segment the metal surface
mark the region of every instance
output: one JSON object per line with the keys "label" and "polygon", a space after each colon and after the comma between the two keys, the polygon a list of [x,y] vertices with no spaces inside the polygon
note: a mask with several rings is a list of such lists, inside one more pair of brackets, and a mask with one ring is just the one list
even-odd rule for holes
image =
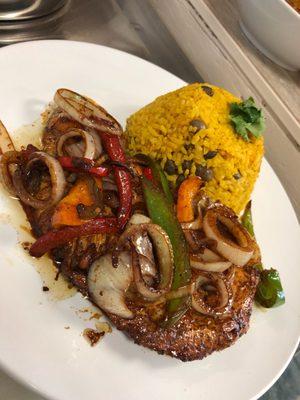
{"label": "metal surface", "polygon": [[155,63],[172,72],[187,81],[199,80],[199,76],[192,65],[187,59],[155,12],[149,5],[147,0],[67,0],[66,4],[57,11],[47,16],[27,21],[16,21],[12,23],[0,22],[0,46],[29,40],[46,39],[66,39],[90,42],[117,48],[139,56]]}
{"label": "metal surface", "polygon": [[[149,4],[147,0],[69,0],[64,7],[48,16],[36,19],[32,25],[19,21],[14,27],[9,24],[0,23],[0,43],[5,44],[26,40],[58,38],[90,42],[109,46],[132,53],[157,64],[175,74],[188,82],[196,81],[201,79],[193,66],[183,53],[172,36],[159,18],[156,12]],[[300,385],[299,381],[300,363],[300,352],[298,352],[285,372],[275,385],[263,396],[262,400],[300,400]],[[5,373],[0,371],[0,400],[44,400],[40,396],[16,382]],[[8,0],[0,0],[0,12],[4,1],[14,3]],[[160,0],[168,3],[172,0]]]}
{"label": "metal surface", "polygon": [[0,0],[0,21],[22,20],[36,18],[44,16],[56,11],[62,7],[63,7],[67,0],[14,0],[10,1],[6,0]]}
{"label": "metal surface", "polygon": [[46,39],[56,39],[62,37],[61,29],[63,22],[63,18],[68,11],[70,4],[70,0],[66,0],[59,2],[61,7],[52,10],[50,14],[29,19],[13,19],[9,21],[0,18],[0,45],[6,45],[31,40]]}

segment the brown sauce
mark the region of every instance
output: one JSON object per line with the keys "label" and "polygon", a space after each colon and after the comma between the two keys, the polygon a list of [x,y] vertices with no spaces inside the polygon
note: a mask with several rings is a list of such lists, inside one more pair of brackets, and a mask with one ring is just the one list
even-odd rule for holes
{"label": "brown sauce", "polygon": [[84,338],[85,338],[92,347],[95,346],[104,335],[105,334],[104,332],[100,332],[96,330],[90,328],[86,328],[83,333]]}
{"label": "brown sauce", "polygon": [[[6,200],[6,212],[0,215],[1,222],[9,224],[16,230],[18,241],[24,249],[23,251],[24,257],[27,257],[27,261],[39,272],[42,280],[42,287],[48,288],[47,293],[49,293],[49,299],[54,300],[62,300],[71,297],[77,293],[76,289],[70,286],[66,279],[64,279],[61,275],[57,276],[57,269],[51,260],[45,256],[40,259],[36,259],[30,256],[27,251],[31,245],[34,239],[31,233],[31,227],[19,202],[15,199],[7,195],[6,191],[0,185],[0,193]],[[12,135],[15,147],[19,151],[24,144],[30,143],[38,147],[41,147],[41,138],[45,123],[41,117],[40,119],[31,124],[24,126],[14,131]]]}
{"label": "brown sauce", "polygon": [[[40,259],[35,259],[28,254],[28,250],[34,240],[31,234],[31,229],[24,212],[19,202],[7,196],[7,194],[0,185],[0,193],[6,200],[6,213],[1,213],[0,218],[1,222],[8,224],[14,228],[17,233],[17,238],[18,242],[23,248],[20,249],[23,255],[27,258],[28,264],[32,265],[39,273],[42,281],[42,286],[49,287],[49,299],[56,301],[65,299],[71,297],[77,293],[77,289],[69,287],[69,283],[61,276],[57,277],[57,269],[49,258],[45,256]],[[13,263],[13,257],[9,258],[9,262]]]}

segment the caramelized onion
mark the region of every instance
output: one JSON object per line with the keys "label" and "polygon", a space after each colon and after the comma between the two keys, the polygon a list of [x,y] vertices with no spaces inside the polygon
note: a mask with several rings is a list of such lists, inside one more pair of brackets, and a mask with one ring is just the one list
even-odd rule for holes
{"label": "caramelized onion", "polygon": [[202,228],[202,224],[200,220],[197,217],[194,221],[190,222],[182,222],[181,225],[182,229],[185,230],[197,230]]}
{"label": "caramelized onion", "polygon": [[46,200],[41,200],[32,196],[25,188],[23,182],[23,177],[20,168],[17,168],[13,176],[13,182],[16,192],[16,193],[22,202],[31,206],[37,209],[42,209],[50,207],[55,204],[63,197],[66,184],[64,173],[62,168],[59,162],[53,157],[46,153],[39,151],[40,152],[35,152],[29,157],[29,161],[26,167],[26,171],[29,171],[32,165],[37,161],[42,161],[47,167],[49,171],[51,179],[51,194]]}
{"label": "caramelized onion", "polygon": [[[200,275],[195,283],[194,291],[192,295],[192,307],[201,314],[213,316],[220,316],[226,314],[231,308],[233,300],[233,295],[231,287],[230,281],[226,280],[221,274],[214,273],[216,274],[210,274]],[[219,298],[218,305],[216,306],[209,305],[204,299],[202,295],[199,292],[199,290],[203,284],[211,285],[216,288],[219,294]]]}
{"label": "caramelized onion", "polygon": [[142,214],[136,213],[137,214],[133,214],[128,223],[128,227],[129,227],[133,225],[137,225],[142,224],[151,223],[151,219],[148,217]]}
{"label": "caramelized onion", "polygon": [[207,248],[214,248],[216,242],[213,240],[206,237],[203,231],[199,230],[183,230],[184,234],[189,246],[192,253],[197,253],[201,252],[201,253]]}
{"label": "caramelized onion", "polygon": [[[153,279],[156,277],[158,272],[156,267],[155,262],[153,251],[153,247],[150,239],[146,232],[144,232],[135,237],[135,241],[134,245],[135,249],[138,254],[139,263],[141,271],[142,277],[149,286],[153,283]],[[130,222],[134,221],[134,218],[131,218]],[[149,218],[146,215],[145,218]],[[148,224],[148,221],[144,222]],[[140,216],[140,214],[135,214]]]}
{"label": "caramelized onion", "polygon": [[[157,270],[152,252],[150,257],[145,256],[137,251],[138,255],[138,259],[141,271],[142,277],[145,281],[147,285],[152,285],[154,280],[157,275]],[[148,241],[150,239],[144,238]]]}
{"label": "caramelized onion", "polygon": [[103,184],[103,190],[114,191],[118,191],[117,186],[114,180],[109,176],[105,177],[104,176],[102,180]]}
{"label": "caramelized onion", "polygon": [[130,285],[132,278],[131,258],[129,252],[122,252],[118,254],[118,262],[117,267],[113,266],[111,254],[107,254],[101,257],[92,264],[88,274],[88,288],[91,298],[99,307],[105,311],[119,316],[123,318],[129,319],[135,316],[125,303],[125,295]]}
{"label": "caramelized onion", "polygon": [[[236,265],[243,266],[251,259],[254,251],[253,242],[249,234],[241,225],[236,218],[226,216],[222,213],[220,208],[216,208],[207,211],[204,218],[203,225],[204,231],[208,238],[214,239],[216,242],[216,249],[219,254]],[[218,223],[220,223],[224,225],[234,239],[234,241],[227,235],[219,230]]]}
{"label": "caramelized onion", "polygon": [[180,287],[177,289],[169,292],[163,297],[168,300],[169,300],[183,297],[191,295],[195,289],[194,290],[195,285],[193,282],[192,284]]}
{"label": "caramelized onion", "polygon": [[232,263],[229,261],[224,261],[226,260],[220,261],[206,262],[200,259],[196,256],[191,256],[190,259],[190,264],[192,268],[199,270],[210,272],[223,272],[229,268],[231,267]]}
{"label": "caramelized onion", "polygon": [[10,169],[11,164],[18,164],[18,153],[15,151],[9,151],[1,155],[0,166],[0,179],[4,187],[12,196],[16,196],[16,191],[14,186],[12,180]]}
{"label": "caramelized onion", "polygon": [[[129,233],[132,245],[132,258],[133,276],[138,292],[145,298],[149,300],[154,300],[158,298],[169,291],[171,287],[173,276],[173,253],[171,244],[168,236],[160,226],[153,224],[142,224],[137,226],[133,226],[131,230],[136,233]],[[142,274],[138,250],[137,252],[138,242],[141,234],[146,231],[150,237],[155,248],[158,262],[160,281],[157,288],[152,287],[147,285]],[[138,227],[140,231],[136,231]]]}
{"label": "caramelized onion", "polygon": [[54,97],[54,100],[57,105],[73,119],[85,126],[89,128],[107,132],[118,135],[122,134],[122,129],[118,122],[102,107],[92,100],[86,97],[67,89],[61,88],[63,89],[58,89]]}
{"label": "caramelized onion", "polygon": [[57,150],[59,157],[64,155],[63,149],[66,141],[71,138],[76,138],[80,137],[84,140],[85,144],[85,148],[83,150],[79,149],[79,152],[75,154],[72,146],[77,146],[78,149],[78,144],[70,145],[64,147],[69,156],[84,157],[82,158],[93,159],[95,158],[96,148],[95,144],[94,137],[90,134],[81,129],[72,129],[72,130],[62,135],[59,139],[57,143]]}
{"label": "caramelized onion", "polygon": [[101,142],[100,137],[95,130],[91,129],[90,131],[89,129],[89,134],[93,137],[95,145],[95,152],[94,159],[97,160],[99,158],[103,151],[103,148]]}
{"label": "caramelized onion", "polygon": [[208,248],[205,248],[203,251],[203,253],[199,254],[204,262],[212,262],[221,261],[223,260],[222,257]]}
{"label": "caramelized onion", "polygon": [[222,272],[226,270],[231,267],[232,263],[229,261],[225,260],[219,255],[208,248],[204,248],[203,253],[193,254],[190,257],[190,264],[192,268],[204,271],[211,272]]}

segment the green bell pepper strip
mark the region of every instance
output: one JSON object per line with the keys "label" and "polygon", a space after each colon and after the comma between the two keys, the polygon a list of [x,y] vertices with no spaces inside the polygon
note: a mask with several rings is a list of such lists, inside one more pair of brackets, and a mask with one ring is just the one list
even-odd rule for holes
{"label": "green bell pepper strip", "polygon": [[[150,218],[156,224],[160,225],[168,235],[173,248],[174,262],[174,272],[172,286],[172,290],[175,290],[182,286],[186,285],[190,282],[191,276],[191,270],[190,266],[188,248],[183,231],[174,211],[173,207],[168,200],[163,192],[150,181],[145,178],[142,178],[142,184],[144,196]],[[167,305],[167,317],[163,324],[165,327],[170,326],[176,323],[186,311],[189,307],[190,303],[189,295],[185,297],[170,300]]]}
{"label": "green bell pepper strip", "polygon": [[255,298],[257,302],[261,305],[266,308],[277,307],[285,303],[285,297],[283,289],[281,283],[278,271],[274,269],[270,269],[268,270],[264,269],[260,274],[260,281],[256,293]]}
{"label": "green bell pepper strip", "polygon": [[254,264],[253,267],[255,268],[260,272],[262,272],[264,269],[262,264],[260,263],[258,264]]}
{"label": "green bell pepper strip", "polygon": [[157,183],[162,189],[169,203],[173,204],[174,200],[173,196],[171,192],[167,178],[160,165],[156,162],[151,159],[149,159],[149,167],[151,168],[153,175],[155,183]]}
{"label": "green bell pepper strip", "polygon": [[136,154],[135,157],[136,158],[141,160],[147,164],[151,170],[153,175],[154,183],[162,190],[166,197],[169,202],[169,203],[173,204],[174,200],[172,193],[170,189],[168,181],[165,174],[162,169],[159,163],[155,161],[150,157],[144,154]]}
{"label": "green bell pepper strip", "polygon": [[253,224],[251,207],[251,202],[250,200],[247,204],[243,214],[241,218],[241,222],[243,226],[250,234],[254,239],[255,237]]}
{"label": "green bell pepper strip", "polygon": [[[257,287],[255,296],[255,300],[262,306],[266,308],[276,307],[281,305],[285,303],[285,297],[280,278],[278,271],[274,269],[264,269],[263,264],[257,264],[253,266],[260,271],[260,281]],[[251,201],[249,201],[241,218],[241,223],[253,238],[255,238],[252,215],[251,208]]]}

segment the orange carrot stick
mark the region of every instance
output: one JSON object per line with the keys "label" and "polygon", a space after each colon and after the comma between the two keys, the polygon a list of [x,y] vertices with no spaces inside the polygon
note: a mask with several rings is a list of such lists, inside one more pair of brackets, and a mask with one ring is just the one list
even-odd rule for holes
{"label": "orange carrot stick", "polygon": [[200,177],[194,176],[196,177],[190,177],[184,180],[180,186],[178,191],[177,212],[177,217],[180,222],[190,222],[194,220],[194,211],[193,202],[203,183]]}
{"label": "orange carrot stick", "polygon": [[[71,189],[67,195],[60,201],[56,208],[52,217],[52,225],[54,228],[58,228],[64,225],[74,226],[83,224],[88,221],[80,219],[77,210],[76,206],[79,204],[83,204],[86,206],[92,205],[94,201],[92,193],[90,191],[88,184],[85,179],[79,179],[76,183]],[[101,179],[95,178],[96,182],[99,189],[102,189]]]}

